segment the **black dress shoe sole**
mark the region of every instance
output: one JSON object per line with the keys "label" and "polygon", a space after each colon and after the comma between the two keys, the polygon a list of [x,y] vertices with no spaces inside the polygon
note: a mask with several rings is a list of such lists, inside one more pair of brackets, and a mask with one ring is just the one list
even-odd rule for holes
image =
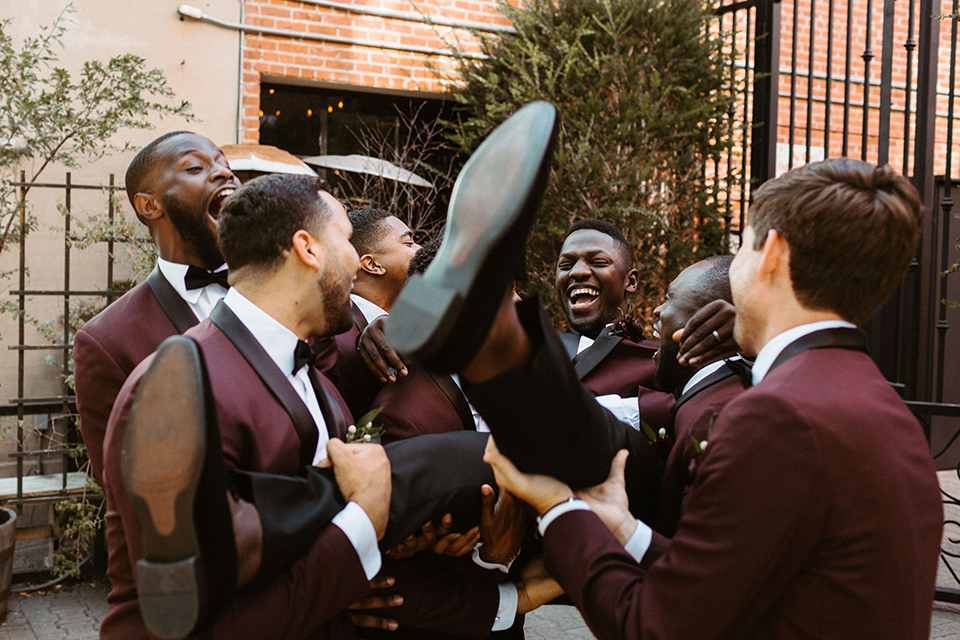
{"label": "black dress shoe sole", "polygon": [[140,527],[144,558],[137,563],[137,581],[139,604],[144,621],[150,631],[161,638],[182,638],[191,632],[201,618],[206,598],[194,512],[197,485],[202,472],[206,451],[205,403],[201,365],[197,348],[192,340],[178,336],[167,340],[159,349],[136,390],[125,432],[122,459],[124,480]]}
{"label": "black dress shoe sole", "polygon": [[434,260],[421,276],[411,276],[394,305],[385,331],[388,343],[399,353],[438,372],[460,371],[470,360],[480,347],[521,262],[529,234],[547,182],[556,134],[556,110],[547,102],[535,102],[525,106],[494,130],[471,157],[458,177],[451,196],[444,239]]}

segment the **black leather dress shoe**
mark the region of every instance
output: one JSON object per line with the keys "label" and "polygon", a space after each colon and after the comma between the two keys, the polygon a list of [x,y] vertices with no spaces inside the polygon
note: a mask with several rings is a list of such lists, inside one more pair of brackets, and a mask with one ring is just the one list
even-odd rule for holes
{"label": "black leather dress shoe", "polygon": [[161,638],[182,638],[194,630],[232,594],[236,583],[236,556],[218,431],[211,417],[201,357],[194,341],[177,335],[163,342],[139,383],[130,410],[123,442],[122,463],[123,475],[141,533],[143,557],[137,564],[137,584],[139,604],[144,621],[150,631]]}
{"label": "black leather dress shoe", "polygon": [[411,276],[392,308],[385,332],[388,343],[400,354],[439,372],[459,371],[467,364],[481,346],[522,259],[530,230],[548,179],[557,128],[555,107],[545,102],[535,102],[525,106],[494,130],[471,157],[458,177],[451,195],[444,239],[434,260],[421,276]]}

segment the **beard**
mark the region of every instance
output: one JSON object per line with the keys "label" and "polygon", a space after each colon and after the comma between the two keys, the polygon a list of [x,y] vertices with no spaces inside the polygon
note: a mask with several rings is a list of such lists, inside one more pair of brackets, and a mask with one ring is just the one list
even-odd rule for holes
{"label": "beard", "polygon": [[326,335],[333,335],[345,332],[353,325],[352,304],[349,296],[352,286],[353,274],[345,272],[335,261],[328,258],[325,262],[320,281],[320,290],[323,297],[323,311],[325,323],[327,327]]}
{"label": "beard", "polygon": [[184,241],[200,258],[208,267],[215,268],[223,264],[224,260],[218,245],[217,238],[207,223],[205,212],[198,216],[172,196],[163,195],[161,201],[174,227]]}
{"label": "beard", "polygon": [[672,392],[686,382],[694,372],[690,367],[683,367],[677,362],[680,344],[672,340],[666,345],[661,344],[659,356],[654,378],[654,385],[657,389],[668,392]]}

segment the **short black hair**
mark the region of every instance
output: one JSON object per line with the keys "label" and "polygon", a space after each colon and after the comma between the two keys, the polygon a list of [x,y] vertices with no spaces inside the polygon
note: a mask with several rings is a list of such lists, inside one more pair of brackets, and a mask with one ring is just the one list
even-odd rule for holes
{"label": "short black hair", "polygon": [[435,257],[442,241],[442,237],[438,237],[423,244],[415,253],[410,262],[407,273],[408,277],[417,274],[422,274],[433,260]]}
{"label": "short black hair", "polygon": [[603,220],[591,218],[576,221],[569,227],[564,237],[564,241],[572,234],[577,231],[584,230],[594,230],[607,235],[612,238],[621,250],[623,254],[629,261],[629,265],[632,269],[633,263],[633,257],[631,248],[629,243],[620,230],[610,223]]}
{"label": "short black hair", "polygon": [[351,241],[359,256],[375,252],[380,242],[385,238],[387,231],[386,226],[380,222],[394,215],[388,211],[380,209],[361,209],[348,212],[348,217],[353,227],[353,233]]}
{"label": "short black hair", "polygon": [[157,148],[161,143],[170,138],[181,135],[196,135],[189,131],[174,131],[165,134],[155,139],[142,148],[129,164],[125,174],[125,189],[130,203],[140,219],[140,214],[136,210],[134,199],[137,193],[141,192],[144,184],[152,169],[157,158],[156,153]]}
{"label": "short black hair", "polygon": [[735,256],[730,255],[715,255],[704,260],[707,264],[706,269],[700,276],[698,280],[698,289],[704,304],[720,299],[733,304],[729,275],[730,266]]}
{"label": "short black hair", "polygon": [[300,228],[317,235],[328,222],[333,213],[324,204],[319,191],[325,191],[325,183],[315,176],[303,175],[271,174],[258,177],[244,184],[225,200],[218,217],[217,227],[221,251],[230,269],[236,269],[249,265],[271,268],[281,261],[283,252],[292,249],[292,237]]}

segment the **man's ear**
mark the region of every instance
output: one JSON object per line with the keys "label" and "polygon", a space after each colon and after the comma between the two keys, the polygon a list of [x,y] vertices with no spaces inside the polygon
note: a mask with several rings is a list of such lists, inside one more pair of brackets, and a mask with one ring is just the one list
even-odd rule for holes
{"label": "man's ear", "polygon": [[775,229],[769,229],[760,252],[760,259],[758,262],[758,269],[759,273],[766,277],[770,277],[783,269],[789,278],[789,246],[785,238]]}
{"label": "man's ear", "polygon": [[141,192],[134,195],[134,206],[140,217],[144,220],[157,220],[164,216],[165,210],[157,197],[151,194]]}
{"label": "man's ear", "polygon": [[386,272],[385,268],[381,265],[374,255],[370,254],[364,254],[359,258],[360,270],[361,270],[376,276],[384,275]]}
{"label": "man's ear", "polygon": [[628,293],[633,293],[637,290],[639,283],[639,274],[637,268],[631,268],[626,277],[626,282],[625,291]]}
{"label": "man's ear", "polygon": [[294,233],[292,240],[292,251],[304,265],[318,271],[322,269],[325,260],[324,249],[321,243],[307,231],[301,229]]}

